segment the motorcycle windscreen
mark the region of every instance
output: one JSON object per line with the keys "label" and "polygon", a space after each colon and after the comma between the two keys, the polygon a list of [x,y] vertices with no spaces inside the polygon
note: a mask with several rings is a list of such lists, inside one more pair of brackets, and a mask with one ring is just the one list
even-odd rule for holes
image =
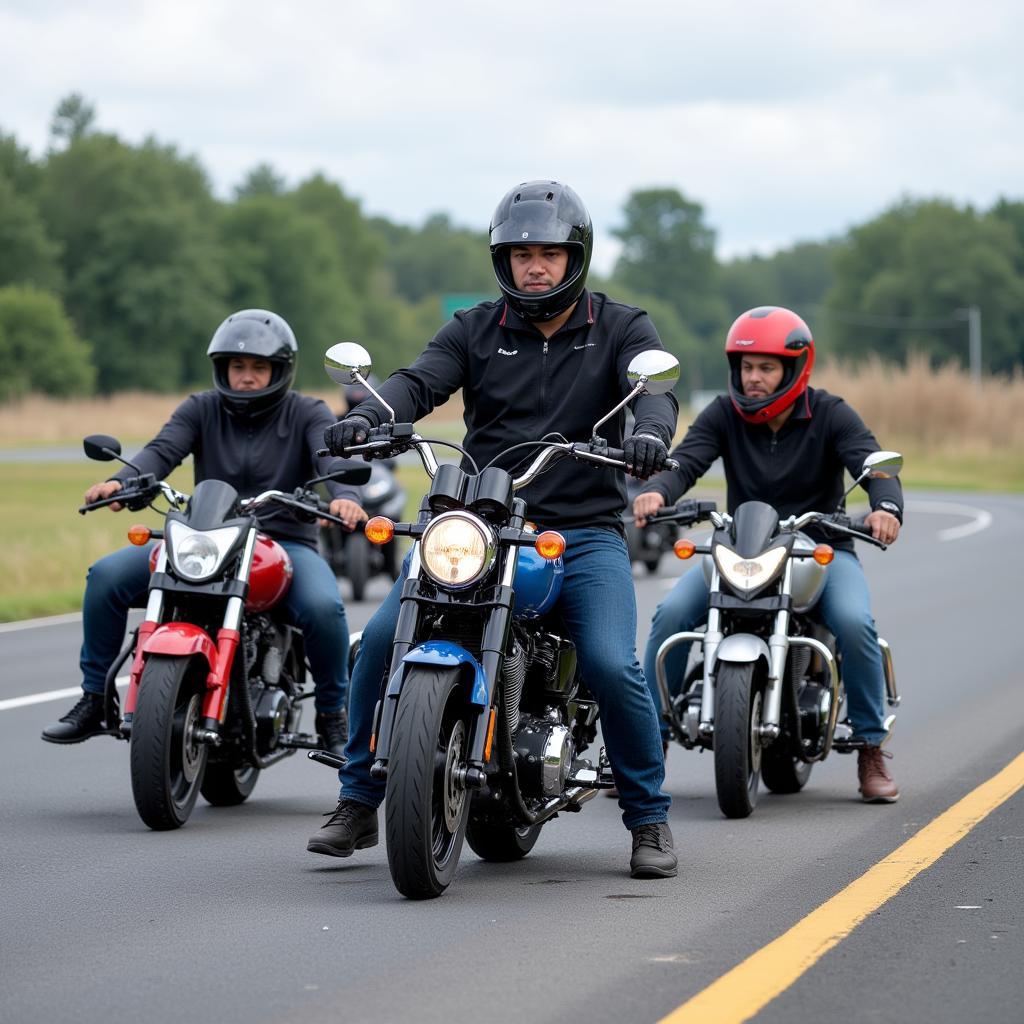
{"label": "motorcycle windscreen", "polygon": [[186,512],[181,518],[195,530],[210,530],[225,525],[234,514],[238,496],[237,490],[225,481],[211,479],[202,481],[197,484],[189,502]]}
{"label": "motorcycle windscreen", "polygon": [[778,530],[779,519],[777,511],[771,506],[763,502],[751,501],[742,504],[737,508],[733,516],[731,548],[742,558],[754,558],[769,547]]}

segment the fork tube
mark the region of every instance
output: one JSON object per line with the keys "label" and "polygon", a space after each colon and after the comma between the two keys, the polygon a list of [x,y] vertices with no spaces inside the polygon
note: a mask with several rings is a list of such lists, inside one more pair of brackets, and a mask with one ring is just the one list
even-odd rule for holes
{"label": "fork tube", "polygon": [[[708,618],[703,647],[704,671],[701,701],[700,722],[697,730],[703,737],[712,736],[714,729],[715,700],[713,667],[718,647],[724,638],[721,629],[721,610],[716,608],[709,608]],[[710,590],[712,594],[720,591],[720,578],[717,567],[713,570]]]}
{"label": "fork tube", "polygon": [[[777,735],[779,731],[782,688],[788,654],[790,613],[788,609],[781,609],[776,615],[773,631],[769,639],[770,665],[761,727]],[[793,560],[788,558],[784,572],[781,594],[787,597],[791,592]]]}

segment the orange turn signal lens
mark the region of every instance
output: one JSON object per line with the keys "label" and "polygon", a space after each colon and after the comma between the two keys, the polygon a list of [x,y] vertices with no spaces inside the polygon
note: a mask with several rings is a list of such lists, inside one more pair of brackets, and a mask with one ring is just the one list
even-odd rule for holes
{"label": "orange turn signal lens", "polygon": [[148,525],[136,524],[130,527],[127,533],[127,536],[130,543],[137,546],[142,546],[149,542],[153,533]]}
{"label": "orange turn signal lens", "polygon": [[673,550],[676,557],[683,560],[688,559],[693,556],[696,550],[696,544],[691,540],[683,538],[676,541],[673,546]]}
{"label": "orange turn signal lens", "polygon": [[491,753],[493,739],[496,720],[496,709],[492,707],[490,711],[486,735],[483,759],[485,763],[489,762]]}
{"label": "orange turn signal lens", "polygon": [[824,566],[830,564],[834,558],[834,550],[830,545],[822,543],[817,545],[814,549],[813,554],[814,560],[819,564]]}
{"label": "orange turn signal lens", "polygon": [[384,516],[376,516],[368,520],[364,528],[364,532],[368,540],[375,545],[383,545],[394,539],[395,523]]}
{"label": "orange turn signal lens", "polygon": [[553,560],[561,556],[564,552],[566,545],[564,537],[556,531],[543,531],[537,538],[535,542],[535,548],[542,557],[548,560]]}

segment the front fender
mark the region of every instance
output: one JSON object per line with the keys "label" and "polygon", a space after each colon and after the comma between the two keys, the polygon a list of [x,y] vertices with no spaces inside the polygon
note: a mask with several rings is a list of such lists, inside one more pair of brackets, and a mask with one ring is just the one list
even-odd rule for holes
{"label": "front fender", "polygon": [[211,670],[215,668],[217,661],[217,648],[207,633],[196,625],[186,622],[174,622],[161,625],[144,641],[143,654],[156,654],[189,657],[198,653],[205,657]]}
{"label": "front fender", "polygon": [[[484,710],[488,704],[488,696],[485,674],[478,660],[461,646],[448,641],[428,641],[409,651],[402,660],[403,666],[415,664],[450,668],[467,666],[472,670],[473,679],[469,696],[470,702]],[[405,671],[401,668],[393,673],[389,681],[387,692],[388,697],[397,697],[404,683]]]}
{"label": "front fender", "polygon": [[740,634],[727,635],[719,644],[715,653],[715,662],[722,661],[741,664],[756,662],[761,657],[770,665],[770,653],[767,644],[759,637],[749,634]]}

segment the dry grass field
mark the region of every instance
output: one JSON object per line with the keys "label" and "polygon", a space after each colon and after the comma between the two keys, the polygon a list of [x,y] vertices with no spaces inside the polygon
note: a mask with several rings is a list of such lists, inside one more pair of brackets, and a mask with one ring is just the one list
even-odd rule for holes
{"label": "dry grass field", "polygon": [[[963,490],[1024,492],[1024,372],[1010,379],[987,379],[976,385],[955,366],[932,371],[922,359],[904,368],[873,363],[855,369],[834,365],[818,369],[814,383],[846,398],[870,425],[882,446],[906,454],[905,486]],[[83,518],[74,513],[87,486],[106,475],[106,467],[89,463],[82,455],[65,461],[46,460],[7,462],[3,467],[4,488],[0,491],[0,521],[7,544],[0,551],[0,622],[78,609],[86,570],[95,558],[122,544],[128,524],[143,518],[158,521],[154,513],[127,516],[100,512]],[[84,433],[108,433],[120,438],[129,454],[159,429],[181,397],[138,393],[86,400],[62,401],[33,398],[0,408],[0,449],[77,448]],[[461,437],[461,404],[457,396],[420,425],[425,436]],[[420,469],[411,465],[401,467],[409,495],[418,499],[426,478]],[[191,473],[185,465],[172,478],[178,488],[191,490]],[[341,405],[337,391],[319,394],[335,409]],[[680,421],[680,437],[691,417],[685,409]]]}

